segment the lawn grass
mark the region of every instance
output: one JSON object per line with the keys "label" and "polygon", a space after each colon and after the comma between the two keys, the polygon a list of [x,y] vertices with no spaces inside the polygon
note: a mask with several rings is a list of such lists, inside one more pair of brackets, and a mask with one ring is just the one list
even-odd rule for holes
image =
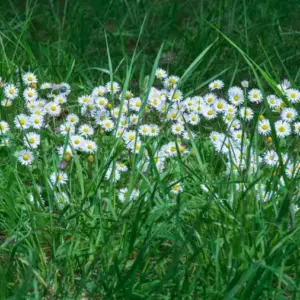
{"label": "lawn grass", "polygon": [[[247,161],[246,172],[237,175],[225,173],[225,157],[215,152],[208,138],[208,132],[225,129],[221,122],[211,123],[205,122],[194,128],[187,126],[188,135],[197,132],[198,136],[189,141],[190,154],[184,155],[177,144],[177,154],[164,172],[157,170],[155,154],[168,140],[168,135],[163,134],[155,140],[147,140],[139,153],[127,153],[124,145],[120,140],[99,132],[95,136],[98,148],[91,164],[87,156],[76,154],[68,167],[69,177],[67,188],[71,201],[60,210],[57,206],[55,196],[49,182],[49,175],[60,161],[52,148],[58,143],[67,145],[62,137],[44,132],[38,161],[30,168],[20,165],[16,157],[19,147],[0,148],[0,299],[299,299],[299,215],[295,210],[299,197],[299,177],[287,178],[282,158],[278,167],[271,169],[260,168],[252,175]],[[0,76],[9,82],[21,81],[21,73],[32,70],[41,81],[68,82],[73,89],[66,109],[81,114],[77,104],[78,96],[91,92],[92,88],[113,80],[147,100],[152,86],[160,84],[155,77],[156,68],[161,67],[181,78],[179,85],[185,96],[202,94],[213,79],[222,79],[228,87],[239,84],[243,80],[249,80],[252,87],[258,87],[264,94],[279,93],[276,84],[286,77],[296,88],[300,83],[299,26],[300,4],[296,1],[259,0],[197,1],[146,0],[100,1],[92,0],[29,1],[1,1],[0,8]],[[283,141],[277,138],[273,125],[271,135],[274,147],[279,156],[288,151],[295,159],[299,157],[299,137]],[[106,181],[105,175],[111,165],[115,166],[118,161],[126,161],[130,169],[119,184],[113,177]],[[23,111],[23,103],[18,99],[15,106],[7,109],[0,107],[0,119],[13,124],[14,115]],[[257,156],[261,155],[262,141],[254,128],[248,128],[250,147]],[[124,185],[131,191],[138,187],[141,193],[136,201],[130,201],[128,195],[123,203],[118,200],[118,189]],[[264,183],[273,194],[268,202],[264,203],[253,185]],[[272,120],[272,114],[265,102],[263,108],[257,109],[254,123],[258,123],[260,113]],[[184,191],[173,198],[170,191],[176,182],[184,183]],[[144,121],[147,107],[145,100],[138,115],[140,122]],[[146,150],[149,156],[148,168],[141,167],[142,158]],[[234,189],[238,182],[247,187],[242,193]],[[16,145],[23,136],[13,128]],[[36,183],[44,187],[41,198],[36,187]],[[34,206],[28,199],[28,193],[34,194]],[[125,96],[123,92],[118,103],[123,107]],[[168,125],[164,124],[161,130],[169,133]],[[278,188],[281,176],[284,182],[283,187]],[[50,125],[56,127],[54,119]]]}

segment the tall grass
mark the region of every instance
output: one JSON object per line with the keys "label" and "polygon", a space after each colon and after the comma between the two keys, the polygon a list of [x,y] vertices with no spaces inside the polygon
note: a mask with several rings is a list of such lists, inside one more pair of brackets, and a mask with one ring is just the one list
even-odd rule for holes
{"label": "tall grass", "polygon": [[[192,152],[187,156],[182,156],[177,148],[177,156],[166,171],[159,173],[154,162],[154,153],[165,141],[161,139],[146,144],[140,153],[131,155],[127,158],[131,168],[127,179],[129,191],[139,186],[140,194],[138,201],[120,203],[117,198],[116,185],[112,177],[108,183],[104,178],[110,164],[123,159],[124,149],[120,140],[113,141],[105,135],[97,135],[99,149],[92,164],[76,155],[69,166],[72,176],[67,183],[71,201],[63,210],[56,210],[54,194],[47,175],[60,163],[50,149],[57,141],[51,136],[45,136],[41,149],[41,159],[30,169],[18,165],[15,155],[16,149],[0,149],[0,299],[299,299],[299,216],[295,215],[291,195],[299,185],[297,179],[288,181],[285,190],[275,192],[271,201],[263,207],[253,186],[269,178],[268,185],[276,187],[279,179],[269,171],[261,170],[256,175],[243,174],[238,181],[248,186],[244,193],[237,193],[234,187],[237,181],[233,175],[223,176],[224,159],[214,153],[211,145],[204,137],[204,130],[212,130],[208,123],[204,129],[199,126],[200,138],[193,138],[189,129]],[[6,1],[0,4],[0,74],[7,79],[18,78],[23,70],[33,70],[42,78],[52,81],[66,81],[70,83],[76,96],[101,83],[114,79],[147,99],[155,79],[154,73],[159,65],[179,75],[183,74],[180,84],[186,95],[200,93],[212,79],[222,77],[228,85],[247,78],[263,90],[272,90],[283,77],[288,77],[293,84],[299,84],[299,65],[297,16],[298,2],[264,1],[161,1],[81,1],[27,1]],[[175,177],[186,186],[174,202],[170,195],[170,179]],[[33,184],[38,179],[46,189],[43,194],[49,210],[40,209],[43,202]],[[143,172],[138,164],[144,151],[149,153],[150,166]],[[10,122],[16,112],[0,109],[0,118]],[[272,136],[279,157],[285,148],[277,139],[273,127]],[[259,142],[253,130],[250,147],[257,151]],[[27,198],[30,190],[37,202],[33,206]],[[75,98],[70,100],[70,107],[76,109]],[[144,118],[145,102],[138,118]],[[295,143],[295,155],[299,154],[299,145]],[[280,174],[285,175],[282,160]],[[21,103],[12,109],[21,110]]]}

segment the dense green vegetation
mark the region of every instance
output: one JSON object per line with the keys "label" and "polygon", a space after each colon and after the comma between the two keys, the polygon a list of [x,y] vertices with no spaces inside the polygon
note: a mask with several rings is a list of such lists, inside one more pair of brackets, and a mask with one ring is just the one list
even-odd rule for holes
{"label": "dense green vegetation", "polygon": [[[299,48],[300,26],[300,1],[256,0],[195,1],[191,0],[114,0],[7,1],[0,1],[0,75],[4,83],[14,83],[22,91],[10,107],[0,106],[0,120],[9,123],[10,148],[3,145],[6,135],[0,134],[0,299],[299,299],[300,288],[299,251],[300,240],[299,221],[299,174],[288,176],[288,162],[280,157],[286,154],[295,162],[295,169],[299,168],[300,137],[296,135],[281,139],[274,125],[268,136],[259,135],[256,126],[265,117],[273,124],[279,119],[267,104],[266,96],[272,94],[286,98],[276,85],[286,78],[296,90],[300,83],[300,55]],[[186,125],[185,131],[190,139],[178,141],[172,134],[171,125],[155,114],[148,113],[145,101],[151,93],[151,86],[162,88],[161,81],[154,76],[158,67],[180,77],[179,87],[184,96],[203,96],[208,93],[208,84],[216,78],[224,81],[226,90],[248,79],[251,88],[260,88],[265,100],[258,106],[250,103],[255,115],[251,125],[241,120],[243,132],[248,137],[245,167],[238,175],[232,170],[226,173],[226,162],[231,161],[227,156],[216,152],[209,138],[211,131],[227,132],[221,117],[210,122],[204,118],[195,126]],[[82,114],[77,101],[81,95],[91,94],[94,87],[108,83],[116,80],[125,91],[129,90],[143,101],[139,116],[141,122],[159,124],[161,134],[156,138],[144,137],[140,152],[132,152],[121,139],[95,125],[87,115],[80,121],[95,126],[94,140],[98,148],[92,155],[78,151],[72,158],[62,160],[56,153],[57,144],[65,151],[70,138],[56,133],[68,113]],[[38,77],[38,89],[43,82],[69,83],[72,91],[59,118],[47,118],[48,128],[36,130],[41,138],[41,145],[31,166],[21,165],[18,155],[27,136],[14,125],[15,116],[25,111],[22,93],[26,87],[22,75],[30,70]],[[274,167],[259,166],[255,172],[251,171],[250,156],[261,157],[266,150],[274,150],[280,159]],[[157,165],[157,153],[166,143],[174,142],[174,156],[168,159],[162,173]],[[64,161],[68,179],[66,186],[58,187],[51,183],[50,176]],[[105,175],[121,161],[129,168],[119,181]],[[111,108],[124,105],[125,93],[107,95]],[[128,194],[120,202],[120,189],[125,187],[130,191],[139,189],[139,195],[132,202]],[[61,204],[57,194],[68,193],[68,200]],[[299,103],[284,102],[299,112]],[[266,195],[256,189],[259,184],[265,185]],[[5,91],[0,88],[0,100],[4,99]],[[217,95],[226,98],[228,92],[222,91]],[[40,98],[48,96],[39,89]],[[177,182],[183,191],[177,193]],[[145,157],[149,165],[142,167]],[[116,117],[115,126],[121,120]]]}

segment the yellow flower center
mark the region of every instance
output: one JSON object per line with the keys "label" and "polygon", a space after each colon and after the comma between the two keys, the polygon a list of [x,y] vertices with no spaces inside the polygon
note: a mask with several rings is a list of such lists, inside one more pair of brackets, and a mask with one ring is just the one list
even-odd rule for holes
{"label": "yellow flower center", "polygon": [[239,101],[240,97],[237,95],[236,95],[233,97],[234,101]]}
{"label": "yellow flower center", "polygon": [[58,175],[57,178],[58,181],[61,181],[63,179],[62,175]]}
{"label": "yellow flower center", "polygon": [[9,88],[9,93],[12,94],[14,94],[14,89],[12,87],[10,90]]}
{"label": "yellow flower center", "polygon": [[27,80],[28,78],[28,81],[33,81],[33,77],[32,76],[28,76]]}
{"label": "yellow flower center", "polygon": [[56,111],[57,108],[56,105],[52,105],[51,108],[52,111]]}
{"label": "yellow flower center", "polygon": [[261,128],[264,130],[266,130],[270,127],[266,124],[265,124],[261,126],[263,127]]}
{"label": "yellow flower center", "polygon": [[285,131],[285,127],[283,126],[281,126],[277,129],[281,132],[284,132]]}
{"label": "yellow flower center", "polygon": [[29,92],[28,95],[29,97],[33,97],[33,92]]}
{"label": "yellow flower center", "polygon": [[25,125],[25,121],[26,120],[22,119],[20,120],[19,121],[20,126],[21,125]]}
{"label": "yellow flower center", "polygon": [[29,154],[25,153],[23,156],[23,160],[28,161],[30,157]]}
{"label": "yellow flower center", "polygon": [[291,118],[292,116],[292,112],[291,114],[290,112],[286,114],[287,119],[288,118]]}
{"label": "yellow flower center", "polygon": [[32,137],[31,137],[28,139],[31,144],[35,142],[35,139]]}

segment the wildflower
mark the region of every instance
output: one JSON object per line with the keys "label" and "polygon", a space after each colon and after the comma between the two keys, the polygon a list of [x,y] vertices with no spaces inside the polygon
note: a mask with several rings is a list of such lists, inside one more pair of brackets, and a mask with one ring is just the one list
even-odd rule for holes
{"label": "wildflower", "polygon": [[215,89],[219,90],[223,88],[224,86],[224,82],[220,80],[216,80],[212,81],[209,85],[209,89],[211,90],[215,90]]}
{"label": "wildflower", "polygon": [[79,117],[75,114],[68,114],[66,118],[66,120],[69,124],[76,125],[79,121]]}
{"label": "wildflower", "polygon": [[78,98],[78,103],[82,106],[87,106],[88,104],[93,102],[93,101],[89,95],[84,95]]}
{"label": "wildflower", "polygon": [[29,134],[28,132],[24,138],[24,145],[28,148],[36,149],[40,144],[40,136],[34,132],[30,132]]}
{"label": "wildflower", "polygon": [[182,93],[181,91],[176,89],[177,90],[171,90],[168,95],[168,99],[171,101],[178,102],[176,101],[181,101],[182,99]]}
{"label": "wildflower", "polygon": [[300,135],[300,122],[295,122],[293,126],[294,126],[294,133],[298,135],[299,137]]}
{"label": "wildflower", "polygon": [[259,134],[265,135],[265,136],[269,134],[271,130],[270,124],[269,120],[265,119],[258,121],[258,130]]}
{"label": "wildflower", "polygon": [[280,99],[275,95],[269,95],[268,97],[267,95],[267,99],[266,97],[268,103],[270,107],[270,108],[274,108],[280,106]]}
{"label": "wildflower", "polygon": [[116,169],[120,172],[124,172],[128,171],[128,168],[124,163],[118,162],[116,164]]}
{"label": "wildflower", "polygon": [[244,95],[243,91],[240,87],[234,86],[235,87],[231,87],[228,91],[229,100],[233,105],[238,106],[244,102]]}
{"label": "wildflower", "polygon": [[163,79],[167,77],[167,72],[165,70],[158,68],[155,73],[156,78],[161,79]]}
{"label": "wildflower", "polygon": [[291,103],[296,103],[300,102],[300,91],[295,89],[289,89],[285,91],[286,95],[288,99]]}
{"label": "wildflower", "polygon": [[21,129],[23,129],[24,130],[29,128],[31,124],[30,120],[27,115],[23,114],[20,114],[16,116],[14,120],[14,125],[15,123],[16,128]]}
{"label": "wildflower", "polygon": [[7,134],[5,133],[9,132],[9,127],[8,123],[4,121],[0,121],[0,134]]}
{"label": "wildflower", "polygon": [[12,100],[16,98],[18,96],[18,92],[19,92],[18,88],[16,88],[16,86],[12,84],[7,84],[4,89],[4,93],[7,98]]}
{"label": "wildflower", "polygon": [[18,159],[21,164],[26,166],[31,165],[34,159],[34,157],[33,152],[32,152],[29,150],[21,150],[18,155]]}
{"label": "wildflower", "polygon": [[82,137],[79,135],[74,135],[72,136],[71,136],[70,140],[72,147],[76,150],[80,150],[83,145],[83,141],[84,141]]}
{"label": "wildflower", "polygon": [[276,133],[279,138],[283,138],[289,135],[290,135],[291,131],[291,127],[289,123],[281,120],[280,120],[276,122],[275,121],[275,125]]}
{"label": "wildflower", "polygon": [[120,90],[120,85],[116,82],[108,82],[105,87],[108,94],[109,93],[115,94],[118,93]]}
{"label": "wildflower", "polygon": [[171,185],[171,191],[170,191],[171,193],[176,195],[183,191],[183,188],[181,183],[171,183],[172,187]]}
{"label": "wildflower", "polygon": [[149,136],[150,134],[150,126],[145,124],[146,125],[141,125],[139,129],[139,133],[143,136]]}
{"label": "wildflower", "polygon": [[24,90],[23,95],[26,101],[35,101],[38,97],[37,91],[34,89],[29,87]]}
{"label": "wildflower", "polygon": [[34,129],[39,129],[43,127],[44,125],[44,118],[40,115],[32,114],[29,119],[30,121],[30,123]]}
{"label": "wildflower", "polygon": [[59,133],[64,136],[67,136],[69,133],[69,135],[73,135],[75,132],[75,126],[71,125],[73,124],[68,123],[64,123],[60,125],[59,129]]}
{"label": "wildflower", "polygon": [[93,135],[94,134],[94,130],[91,126],[87,124],[84,124],[80,126],[78,130],[81,135],[86,137],[89,136]]}
{"label": "wildflower", "polygon": [[211,93],[207,94],[204,96],[204,101],[209,105],[215,104],[213,103],[217,100],[217,96],[215,94]]}
{"label": "wildflower", "polygon": [[240,116],[248,121],[252,120],[252,119],[254,115],[254,113],[252,109],[248,107],[242,107],[239,112]]}
{"label": "wildflower", "polygon": [[114,128],[114,124],[112,120],[108,119],[105,120],[101,122],[101,126],[103,127],[106,132],[109,132],[113,130]]}
{"label": "wildflower", "polygon": [[60,115],[61,111],[62,110],[60,105],[53,101],[52,101],[48,103],[45,108],[47,112],[50,116],[56,117]]}
{"label": "wildflower", "polygon": [[55,192],[54,195],[56,202],[59,208],[62,209],[65,205],[69,203],[69,198],[67,194],[68,193],[62,192],[61,193]]}
{"label": "wildflower", "polygon": [[58,104],[62,104],[66,103],[67,99],[65,98],[67,97],[61,94],[57,95],[54,99],[54,102]]}
{"label": "wildflower", "polygon": [[95,103],[96,107],[102,110],[103,109],[105,109],[105,107],[108,103],[108,99],[104,97],[98,97],[95,99]]}
{"label": "wildflower", "polygon": [[25,85],[37,84],[36,83],[38,82],[37,79],[36,75],[34,73],[28,72],[24,74],[23,74],[22,78]]}
{"label": "wildflower", "polygon": [[256,89],[251,89],[248,94],[248,95],[250,102],[258,103],[262,102],[263,96],[260,90]]}
{"label": "wildflower", "polygon": [[263,158],[265,163],[270,166],[275,166],[278,162],[278,157],[277,153],[273,150],[268,150],[265,154]]}
{"label": "wildflower", "polygon": [[65,185],[67,183],[68,177],[66,173],[61,171],[57,172],[55,172],[51,173],[50,177],[50,181],[52,184],[53,185],[62,186],[60,185]]}
{"label": "wildflower", "polygon": [[1,102],[1,104],[2,106],[8,108],[6,107],[10,107],[13,103],[11,99],[3,99]]}
{"label": "wildflower", "polygon": [[84,152],[91,153],[95,153],[97,150],[97,146],[95,142],[91,140],[84,140],[82,148]]}
{"label": "wildflower", "polygon": [[51,89],[52,87],[52,83],[44,82],[46,83],[43,83],[40,87],[41,90]]}
{"label": "wildflower", "polygon": [[247,88],[249,87],[249,82],[247,80],[243,80],[241,83],[242,87]]}
{"label": "wildflower", "polygon": [[95,87],[92,92],[93,97],[102,97],[107,91],[105,87],[103,86],[97,86],[99,87]]}
{"label": "wildflower", "polygon": [[293,108],[283,108],[281,114],[281,118],[282,120],[290,123],[291,122],[295,120],[295,119],[298,115],[297,111]]}
{"label": "wildflower", "polygon": [[205,106],[203,110],[202,114],[205,118],[209,120],[213,119],[217,116],[217,112],[216,111],[213,107],[207,106]]}
{"label": "wildflower", "polygon": [[179,83],[179,77],[175,76],[170,76],[166,78],[165,79],[163,83],[166,88],[171,89],[175,89],[177,86],[178,81]]}

